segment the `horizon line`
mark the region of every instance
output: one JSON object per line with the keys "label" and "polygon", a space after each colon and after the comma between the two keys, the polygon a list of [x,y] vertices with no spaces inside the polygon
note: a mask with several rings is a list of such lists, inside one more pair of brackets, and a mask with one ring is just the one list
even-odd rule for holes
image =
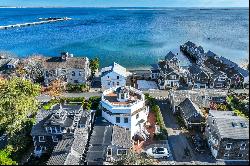
{"label": "horizon line", "polygon": [[0,6],[0,8],[248,8],[249,10],[249,7],[241,6],[236,7],[226,6],[209,6],[211,7],[207,6],[205,7],[199,6],[201,7],[197,6],[192,6],[188,7],[180,6],[164,6],[166,7],[155,6],[149,7],[151,6],[95,6],[97,7],[93,6]]}

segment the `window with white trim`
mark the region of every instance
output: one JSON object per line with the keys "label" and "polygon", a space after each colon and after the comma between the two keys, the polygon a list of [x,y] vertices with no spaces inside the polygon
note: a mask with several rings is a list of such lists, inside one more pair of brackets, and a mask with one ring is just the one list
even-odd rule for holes
{"label": "window with white trim", "polygon": [[107,150],[107,154],[108,158],[110,156],[112,156],[112,150],[113,149],[109,148]]}
{"label": "window with white trim", "polygon": [[174,75],[169,76],[172,78],[170,79],[176,80],[178,78],[176,77],[178,76]]}
{"label": "window with white trim", "polygon": [[225,157],[229,157],[229,153],[225,153],[224,156]]}
{"label": "window with white trim", "polygon": [[39,142],[45,142],[45,140],[44,136],[39,136]]}
{"label": "window with white trim", "polygon": [[125,149],[117,149],[117,155],[126,155],[127,154],[127,150]]}
{"label": "window with white trim", "polygon": [[72,76],[75,76],[76,75],[74,70],[73,72],[72,70]]}
{"label": "window with white trim", "polygon": [[52,136],[53,142],[58,142],[58,138],[56,136]]}
{"label": "window with white trim", "polygon": [[243,157],[243,154],[238,154],[238,158],[239,156],[240,158]]}
{"label": "window with white trim", "polygon": [[227,143],[226,148],[226,150],[230,150],[232,145],[232,143]]}
{"label": "window with white trim", "polygon": [[120,117],[116,117],[116,123],[120,123]]}
{"label": "window with white trim", "polygon": [[242,143],[240,149],[241,150],[245,150],[246,146],[246,143]]}
{"label": "window with white trim", "polygon": [[126,117],[124,117],[124,123],[128,123],[128,118]]}

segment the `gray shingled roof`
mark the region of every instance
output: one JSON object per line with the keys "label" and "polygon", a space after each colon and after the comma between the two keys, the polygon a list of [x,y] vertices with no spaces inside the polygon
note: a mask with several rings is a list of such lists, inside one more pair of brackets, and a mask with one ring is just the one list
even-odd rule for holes
{"label": "gray shingled roof", "polygon": [[85,128],[78,128],[75,130],[74,137],[75,138],[73,143],[72,145],[72,149],[80,154],[83,154],[84,150],[85,150],[88,139],[88,130]]}
{"label": "gray shingled roof", "polygon": [[195,43],[194,43],[190,41],[189,41],[184,44],[190,47],[195,47],[196,46]]}
{"label": "gray shingled roof", "polygon": [[179,104],[180,109],[181,108],[184,115],[186,119],[188,119],[192,117],[195,113],[200,114],[202,117],[201,109],[200,111],[199,107],[188,98],[186,98],[183,102]]}
{"label": "gray shingled roof", "polygon": [[44,58],[43,61],[43,65],[45,69],[49,69],[50,71],[50,69],[65,68],[72,68],[83,69],[85,68],[86,58],[74,57],[68,57],[66,61],[62,60],[62,58],[60,57],[51,57],[49,58]]}
{"label": "gray shingled roof", "polygon": [[245,77],[249,76],[249,71],[242,68],[238,66],[234,68],[236,69],[235,70],[240,73],[243,77]]}
{"label": "gray shingled roof", "polygon": [[64,165],[80,165],[81,160],[80,157],[74,155],[70,153],[67,157],[65,162]]}
{"label": "gray shingled roof", "polygon": [[176,55],[170,51],[165,57],[165,60],[169,60],[173,59]]}
{"label": "gray shingled roof", "polygon": [[[218,132],[221,137],[222,138],[241,139],[249,139],[249,122],[246,118],[238,116],[233,116],[233,112],[229,111],[218,111],[210,110],[209,113],[211,115],[215,118],[216,123],[215,124],[218,130]],[[241,126],[240,122],[245,124],[245,127]],[[232,124],[233,123],[237,124],[238,125],[234,127]]]}
{"label": "gray shingled roof", "polygon": [[165,66],[167,62],[165,61],[160,61],[158,64],[161,71],[165,74],[169,74],[173,72],[176,72],[174,73],[179,74],[179,71],[174,68],[170,65],[169,68],[165,68]]}
{"label": "gray shingled roof", "polygon": [[234,62],[233,62],[230,60],[222,56],[218,59],[221,60],[222,63],[227,65],[231,67],[239,66]]}
{"label": "gray shingled roof", "polygon": [[105,120],[103,117],[97,117],[95,121],[95,125],[90,139],[90,143],[89,149],[86,156],[86,160],[88,163],[93,162],[101,162],[105,161],[107,148],[112,142],[112,137],[113,125]]}
{"label": "gray shingled roof", "polygon": [[216,54],[209,50],[206,54],[207,57],[215,58],[213,57],[218,56]]}
{"label": "gray shingled roof", "polygon": [[206,67],[196,66],[198,65],[193,64],[191,65],[190,65],[188,69],[189,69],[190,74],[195,75],[199,74],[203,72],[207,74],[209,73],[213,73],[214,72],[210,69]]}
{"label": "gray shingled roof", "polygon": [[112,141],[112,145],[114,145],[125,148],[130,148],[132,147],[131,136],[131,131],[127,130],[124,128],[116,126],[113,127]]}
{"label": "gray shingled roof", "polygon": [[93,132],[90,140],[90,144],[95,145],[93,144],[104,145],[110,145],[112,140],[112,126],[95,126],[93,130]]}
{"label": "gray shingled roof", "polygon": [[65,162],[67,157],[70,152],[70,151],[73,141],[74,137],[68,139],[64,139],[58,142],[58,143],[55,147],[47,163],[47,165],[64,165]]}

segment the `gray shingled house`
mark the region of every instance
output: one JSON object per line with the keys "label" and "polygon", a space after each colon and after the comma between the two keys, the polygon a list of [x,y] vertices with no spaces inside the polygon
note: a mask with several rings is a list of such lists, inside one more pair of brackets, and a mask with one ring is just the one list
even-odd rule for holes
{"label": "gray shingled house", "polygon": [[34,148],[35,146],[34,152],[36,156],[41,156],[44,152],[45,154],[50,147],[50,149],[57,145],[60,140],[71,137],[75,137],[75,130],[79,128],[86,128],[88,134],[90,132],[93,122],[94,112],[88,111],[83,110],[82,105],[66,105],[58,104],[53,110],[49,111],[45,111],[41,110],[37,116],[37,123],[33,127],[31,133],[32,138],[33,136]]}
{"label": "gray shingled house", "polygon": [[179,104],[179,112],[181,117],[182,117],[186,127],[189,129],[193,129],[197,131],[201,131],[203,129],[203,125],[205,121],[204,117],[201,111],[198,106],[194,103],[188,98],[187,97],[184,101]]}
{"label": "gray shingled house", "polygon": [[210,70],[206,70],[206,68],[205,68],[194,64],[189,67],[189,77],[188,75],[189,79],[188,78],[189,82],[189,86],[192,86],[194,88],[199,88],[197,89],[204,88],[209,88],[209,86],[211,82],[210,76],[213,72]]}
{"label": "gray shingled house", "polygon": [[127,154],[129,149],[132,147],[131,135],[130,131],[124,128],[118,127],[120,126],[115,126],[108,122],[103,118],[102,117],[98,117],[95,122],[95,124],[92,135],[91,136],[89,146],[90,144],[89,149],[86,156],[85,163],[88,165],[103,165],[106,163],[108,163],[120,158],[118,157],[124,154]]}
{"label": "gray shingled house", "polygon": [[220,111],[210,110],[208,118],[206,123],[205,134],[209,146],[213,156],[217,159],[233,161],[249,161],[249,120],[239,116],[234,115],[233,111]]}
{"label": "gray shingled house", "polygon": [[74,131],[74,136],[70,136],[66,137],[58,142],[58,143],[53,150],[52,154],[47,163],[47,165],[81,165],[86,151],[87,149],[87,145],[89,137],[89,133],[87,125],[85,128],[76,128],[75,133]]}
{"label": "gray shingled house", "polygon": [[167,54],[170,55],[165,57],[165,59],[170,59],[169,61],[167,60],[161,61],[158,63],[160,74],[159,73],[158,84],[160,89],[166,89],[175,87],[179,87],[180,75],[180,69],[178,63],[178,59],[174,59],[174,57],[170,58],[169,58],[169,56],[173,56],[172,53]]}
{"label": "gray shingled house", "polygon": [[66,82],[66,83],[79,84],[86,83],[90,75],[89,60],[87,57],[81,58],[83,57],[73,57],[73,55],[66,52],[62,52],[60,57],[54,57],[44,58],[43,63],[42,61],[43,71],[44,81],[45,85],[49,85],[53,80],[60,79]]}
{"label": "gray shingled house", "polygon": [[196,62],[200,60],[204,55],[204,51],[203,47],[199,46],[198,46],[194,43],[190,41],[187,42],[180,46],[180,50],[190,58]]}
{"label": "gray shingled house", "polygon": [[209,57],[204,62],[204,64],[205,66],[213,70],[214,71],[220,71],[225,73],[229,79],[231,81],[229,81],[231,86],[238,87],[242,86],[245,81],[245,83],[249,82],[249,72],[244,72],[245,71],[244,69],[243,72],[240,72],[238,71],[243,71],[239,69],[240,68],[236,66],[232,67],[233,66],[227,63],[221,63],[225,61],[222,61],[217,58]]}

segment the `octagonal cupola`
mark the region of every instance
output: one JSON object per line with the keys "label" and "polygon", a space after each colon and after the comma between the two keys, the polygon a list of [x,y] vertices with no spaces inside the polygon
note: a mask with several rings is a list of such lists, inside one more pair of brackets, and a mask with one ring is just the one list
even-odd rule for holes
{"label": "octagonal cupola", "polygon": [[129,97],[130,97],[129,94],[129,89],[126,87],[119,87],[119,89],[118,87],[116,91],[117,95],[117,100],[120,102],[124,102],[128,101]]}

